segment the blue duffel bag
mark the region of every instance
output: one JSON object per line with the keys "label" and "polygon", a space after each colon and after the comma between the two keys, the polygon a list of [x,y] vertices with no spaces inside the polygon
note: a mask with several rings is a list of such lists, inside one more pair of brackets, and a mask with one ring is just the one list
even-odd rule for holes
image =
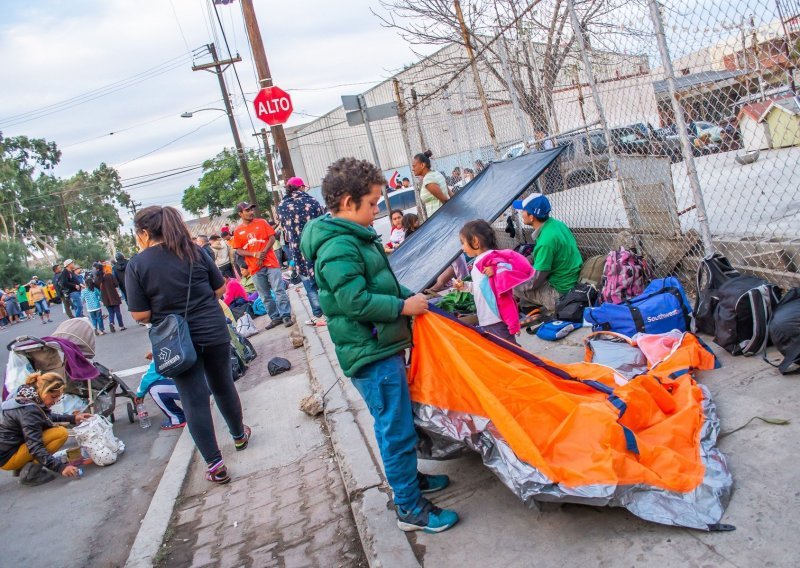
{"label": "blue duffel bag", "polygon": [[640,295],[620,304],[605,303],[598,307],[584,309],[584,320],[590,323],[594,331],[612,331],[631,337],[639,332],[656,334],[673,330],[686,331],[691,329],[692,310],[680,281],[674,277],[653,280]]}

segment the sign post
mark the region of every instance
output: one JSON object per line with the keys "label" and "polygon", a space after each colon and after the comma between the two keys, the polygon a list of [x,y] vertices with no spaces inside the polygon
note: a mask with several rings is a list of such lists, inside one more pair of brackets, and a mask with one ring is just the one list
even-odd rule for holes
{"label": "sign post", "polygon": [[[368,108],[363,94],[358,95],[348,95],[342,96],[343,107],[346,112],[346,118],[349,126],[353,127],[364,124],[366,131],[368,141],[375,165],[382,171],[382,170],[373,134],[369,123],[378,120],[398,116],[398,110],[397,103],[393,102],[379,105]],[[387,215],[390,215],[391,208],[385,184],[382,191]]]}

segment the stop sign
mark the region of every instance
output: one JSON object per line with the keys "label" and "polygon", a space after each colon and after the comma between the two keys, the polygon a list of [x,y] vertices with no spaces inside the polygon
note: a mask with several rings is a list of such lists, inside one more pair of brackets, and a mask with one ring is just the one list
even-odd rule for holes
{"label": "stop sign", "polygon": [[271,126],[282,124],[286,122],[294,109],[289,94],[278,87],[273,86],[264,88],[257,94],[253,102],[257,117]]}

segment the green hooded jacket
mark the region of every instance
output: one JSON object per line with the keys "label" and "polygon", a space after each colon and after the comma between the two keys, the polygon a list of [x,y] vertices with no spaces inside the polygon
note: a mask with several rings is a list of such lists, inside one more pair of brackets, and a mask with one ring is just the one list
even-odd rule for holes
{"label": "green hooded jacket", "polygon": [[319,290],[320,304],[328,320],[328,327],[342,371],[348,377],[354,377],[363,366],[396,354],[412,345],[410,318],[401,315],[405,298],[412,296],[412,292],[400,285],[391,269],[379,237],[373,229],[328,214],[307,222],[301,238],[301,253],[314,264],[315,277]]}

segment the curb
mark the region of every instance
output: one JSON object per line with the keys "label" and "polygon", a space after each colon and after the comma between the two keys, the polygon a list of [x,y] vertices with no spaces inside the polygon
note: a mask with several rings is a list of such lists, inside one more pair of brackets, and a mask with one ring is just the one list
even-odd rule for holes
{"label": "curb", "polygon": [[[306,339],[306,353],[312,380],[312,388],[321,395],[326,389],[331,388],[325,400],[324,417],[361,541],[365,556],[371,568],[417,567],[421,566],[406,535],[397,528],[391,497],[379,461],[374,456],[373,444],[365,433],[358,415],[346,393],[347,384],[334,367],[316,328],[313,332],[303,329],[303,334]],[[298,289],[297,294],[289,293],[293,311],[298,322],[312,315]]]}
{"label": "curb", "polygon": [[184,428],[169,460],[146,513],[141,522],[140,527],[125,564],[125,568],[151,568],[155,559],[161,547],[172,516],[176,501],[179,496],[185,480],[190,463],[194,454],[195,447],[187,428]]}

